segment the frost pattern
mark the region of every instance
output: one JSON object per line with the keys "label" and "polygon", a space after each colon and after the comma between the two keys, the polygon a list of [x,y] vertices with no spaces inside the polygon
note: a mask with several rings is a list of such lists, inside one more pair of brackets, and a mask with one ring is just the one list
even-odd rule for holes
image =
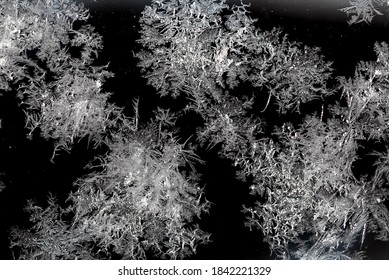
{"label": "frost pattern", "polygon": [[349,0],[350,6],[340,9],[341,11],[346,13],[350,17],[349,24],[355,24],[363,22],[368,23],[372,22],[375,15],[383,15],[383,13],[379,10],[383,7],[387,7],[388,3],[384,0]]}

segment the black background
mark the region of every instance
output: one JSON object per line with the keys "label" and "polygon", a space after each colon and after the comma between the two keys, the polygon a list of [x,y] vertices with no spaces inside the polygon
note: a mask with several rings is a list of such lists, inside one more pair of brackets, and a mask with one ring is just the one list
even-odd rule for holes
{"label": "black background", "polygon": [[[82,167],[93,157],[96,152],[86,149],[86,144],[82,141],[74,146],[71,155],[62,152],[56,159],[54,164],[49,162],[53,148],[51,143],[35,136],[32,141],[25,139],[24,116],[15,99],[5,94],[0,100],[0,116],[3,120],[0,132],[0,172],[7,187],[0,195],[0,253],[2,259],[13,259],[9,248],[8,231],[11,226],[28,226],[28,215],[22,211],[27,199],[35,199],[44,207],[48,192],[56,193],[60,201],[65,199],[69,192],[73,181],[88,172]],[[345,15],[337,10],[346,5],[347,1],[307,1],[253,0],[252,16],[258,19],[257,27],[267,30],[279,25],[289,36],[289,38],[310,46],[318,46],[327,60],[333,61],[334,75],[352,76],[356,63],[361,60],[375,60],[373,46],[376,41],[388,41],[388,14],[377,18],[371,25],[362,24],[349,26]],[[200,247],[195,259],[268,259],[269,253],[266,244],[261,243],[260,233],[243,227],[244,217],[241,211],[242,204],[249,201],[247,184],[242,183],[235,179],[235,171],[228,161],[218,158],[215,150],[200,155],[207,162],[206,166],[199,167],[209,200],[213,203],[210,213],[201,222],[203,228],[212,234],[212,243]],[[146,120],[151,116],[151,111],[159,100],[152,89],[146,85],[137,68],[132,51],[136,51],[138,47],[135,43],[139,27],[138,22],[141,10],[151,1],[131,0],[107,0],[103,1],[79,0],[89,8],[91,13],[90,22],[104,38],[104,49],[99,58],[100,63],[110,63],[110,69],[116,75],[104,85],[104,90],[114,93],[112,102],[120,106],[131,109],[132,97],[141,96],[141,119]],[[367,256],[371,259],[389,259],[389,246],[382,242],[371,242]],[[241,1],[228,1],[228,3],[238,3]]]}

